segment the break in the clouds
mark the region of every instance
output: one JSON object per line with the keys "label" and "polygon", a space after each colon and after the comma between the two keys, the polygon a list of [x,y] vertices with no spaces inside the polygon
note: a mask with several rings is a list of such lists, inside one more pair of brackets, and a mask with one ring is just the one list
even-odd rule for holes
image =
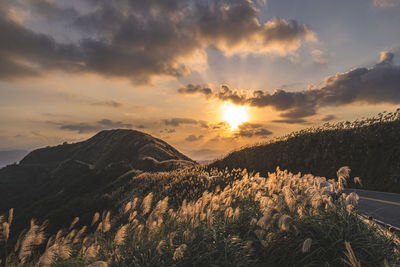
{"label": "break in the clouds", "polygon": [[[249,0],[218,1],[194,0],[157,0],[147,1],[137,0],[127,1],[123,0],[103,1],[84,0],[75,7],[72,1],[67,8],[63,0],[28,0],[26,1],[2,1],[0,5],[0,30],[2,37],[0,44],[0,79],[7,80],[25,76],[39,76],[55,70],[77,73],[96,73],[103,76],[128,78],[137,83],[148,83],[155,77],[161,76],[180,77],[190,73],[192,61],[205,60],[205,49],[210,46],[218,48],[227,54],[274,53],[285,55],[297,50],[304,41],[316,41],[316,35],[309,27],[294,20],[275,18],[268,21],[260,21],[257,4]],[[40,33],[34,28],[36,18],[46,18],[48,30]],[[63,37],[53,36],[54,32],[63,32]],[[28,17],[29,23],[24,23],[24,16]]]}
{"label": "break in the clouds", "polygon": [[222,85],[220,91],[205,94],[199,86],[195,85],[191,85],[177,89],[180,94],[187,94],[202,93],[208,98],[213,98],[222,101],[229,101],[235,104],[242,105],[248,105],[256,107],[271,107],[280,112],[281,117],[291,120],[297,123],[302,122],[301,119],[311,116],[316,114],[319,108],[327,106],[335,106],[346,105],[354,103],[381,104],[379,103],[400,104],[400,66],[393,63],[394,54],[386,51],[381,53],[379,61],[372,68],[358,68],[326,78],[321,86],[310,86],[309,89],[303,91],[291,92],[281,89],[277,89],[272,93],[259,90],[255,91],[238,91],[230,89],[227,85]]}
{"label": "break in the clouds", "polygon": [[53,122],[50,123],[54,124],[59,125],[60,130],[75,131],[79,133],[90,133],[98,131],[107,129],[122,128],[132,128],[132,124],[126,123],[119,121],[114,121],[107,119],[103,119],[93,123],[85,123],[87,122],[79,123],[75,123]]}

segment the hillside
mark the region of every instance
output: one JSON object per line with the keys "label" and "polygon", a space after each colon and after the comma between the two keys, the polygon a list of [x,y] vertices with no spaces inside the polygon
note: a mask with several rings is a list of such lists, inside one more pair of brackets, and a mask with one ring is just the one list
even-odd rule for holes
{"label": "hillside", "polygon": [[[115,183],[111,193],[120,197],[116,208],[109,210],[105,207],[91,213],[93,219],[86,222],[80,218],[73,219],[56,235],[47,235],[46,225],[32,221],[27,232],[19,237],[19,242],[3,256],[3,262],[12,266],[182,266],[280,266],[284,267],[305,266],[361,266],[365,267],[386,266],[397,266],[400,262],[400,252],[395,243],[399,241],[387,230],[367,221],[362,221],[355,211],[358,198],[356,194],[344,195],[335,201],[326,193],[325,178],[308,175],[301,176],[278,170],[265,179],[241,170],[219,172],[215,170],[209,173],[198,167],[168,172],[151,173]],[[0,253],[7,240],[1,234],[9,225],[13,226],[12,213],[0,219]],[[342,188],[344,180],[349,178],[348,168],[342,168],[338,173],[338,182],[330,181],[336,189]]]}
{"label": "hillside", "polygon": [[115,182],[127,181],[134,176],[146,171],[167,171],[197,164],[165,142],[147,134],[132,130],[110,130],[100,132],[91,138],[82,142],[38,149],[30,153],[18,164],[10,165],[0,170],[0,215],[12,208],[16,209],[16,222],[13,229],[17,231],[25,227],[31,218],[50,219],[49,231],[57,229],[76,216],[80,216],[84,220],[90,220],[90,213],[100,209],[114,208],[115,198],[112,194],[112,189]]}
{"label": "hillside", "polygon": [[21,160],[20,165],[37,165],[56,166],[67,160],[72,160],[95,169],[102,169],[112,164],[120,163],[132,167],[131,168],[151,171],[168,169],[164,162],[174,160],[193,161],[165,142],[142,132],[131,130],[119,129],[117,130],[110,130],[102,131],[91,138],[82,142],[70,144],[65,143],[59,146],[42,148],[29,153],[26,157]]}
{"label": "hillside", "polygon": [[[308,129],[293,133],[265,144],[249,147],[230,153],[225,157],[210,164],[210,168],[216,167],[221,169],[226,167],[230,169],[239,168],[246,168],[250,171],[256,171],[264,175],[268,172],[272,172],[279,166],[292,172],[311,173],[315,175],[327,177],[335,177],[336,170],[342,166],[351,166],[352,174],[361,178],[364,189],[395,192],[400,193],[400,110],[393,113],[383,113],[373,118],[351,122],[343,122],[335,124],[327,124],[321,127]],[[355,186],[350,180],[349,186]]]}
{"label": "hillside", "polygon": [[[0,170],[0,243],[0,259],[4,266],[225,266],[378,266],[394,266],[400,262],[399,240],[386,229],[361,218],[356,212],[358,197],[355,193],[344,194],[334,200],[328,192],[325,178],[308,175],[297,175],[277,169],[267,179],[240,169],[230,171],[206,170],[162,141],[140,132],[123,130],[102,131],[84,142],[40,149],[29,154],[17,165],[11,165]],[[336,193],[343,189],[346,180],[350,180],[350,169],[345,167],[337,171],[337,181],[329,180]]]}

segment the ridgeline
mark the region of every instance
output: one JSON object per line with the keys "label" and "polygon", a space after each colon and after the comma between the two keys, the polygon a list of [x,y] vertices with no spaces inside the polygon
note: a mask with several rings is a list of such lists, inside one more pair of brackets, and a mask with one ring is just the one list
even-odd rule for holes
{"label": "ridgeline", "polygon": [[[400,193],[400,109],[392,113],[383,112],[372,118],[350,122],[342,122],[334,124],[326,124],[322,127],[305,129],[288,135],[265,144],[249,147],[230,153],[225,157],[210,163],[209,167],[222,169],[226,167],[230,169],[239,168],[245,168],[249,171],[256,171],[265,176],[267,172],[274,172],[277,166],[295,173],[299,172],[332,178],[336,176],[336,170],[342,166],[350,166],[353,177],[361,177],[364,189],[393,192]],[[355,187],[354,183],[350,180],[348,186]]]}
{"label": "ridgeline", "polygon": [[105,209],[113,209],[118,195],[114,190],[120,190],[133,177],[143,172],[170,171],[183,167],[197,165],[194,161],[187,157],[165,142],[142,132],[131,130],[118,129],[102,131],[89,139],[81,142],[70,144],[65,143],[57,146],[38,149],[31,152],[17,164],[13,164],[0,169],[0,215],[12,208],[16,210],[16,223],[13,230],[17,232],[27,225],[32,218],[50,221],[49,231],[58,229],[77,216],[86,221],[90,220],[93,212]]}

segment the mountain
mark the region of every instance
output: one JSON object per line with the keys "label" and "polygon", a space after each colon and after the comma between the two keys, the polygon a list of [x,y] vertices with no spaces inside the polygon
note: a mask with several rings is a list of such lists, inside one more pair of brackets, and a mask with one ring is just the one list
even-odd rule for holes
{"label": "mountain", "polygon": [[[343,166],[349,166],[353,177],[361,177],[364,189],[394,192],[400,193],[400,110],[393,113],[383,113],[373,118],[351,122],[342,122],[335,124],[330,124],[317,128],[312,128],[293,133],[265,144],[245,148],[231,153],[225,157],[210,164],[209,167],[226,168],[246,168],[250,171],[255,171],[264,176],[269,172],[275,172],[277,165],[282,169],[286,169],[292,172],[311,173],[315,175],[329,177],[336,177],[336,170]],[[354,187],[354,183],[350,181],[349,186]]]}
{"label": "mountain", "polygon": [[4,166],[18,162],[28,153],[28,151],[22,150],[6,150],[4,151],[0,151],[0,168],[4,167]]}
{"label": "mountain", "polygon": [[118,189],[135,176],[143,172],[168,171],[198,164],[184,155],[167,143],[142,132],[132,130],[118,129],[102,131],[89,139],[81,142],[70,144],[65,143],[57,146],[38,149],[31,152],[21,160],[19,164],[10,165],[0,170],[0,214],[4,213],[11,208],[15,208],[16,223],[14,230],[19,230],[26,226],[31,218],[39,218],[50,219],[49,230],[55,229],[72,220],[76,216],[80,216],[84,220],[89,220],[94,212],[112,208],[117,195],[113,195],[113,190]]}
{"label": "mountain", "polygon": [[91,138],[82,142],[71,144],[65,143],[58,146],[38,149],[30,153],[20,161],[20,165],[35,165],[58,166],[67,160],[72,160],[96,170],[105,168],[111,164],[121,163],[132,168],[150,171],[174,169],[174,164],[193,162],[193,161],[165,142],[142,132],[131,130],[119,129],[117,130],[110,130],[102,131]]}

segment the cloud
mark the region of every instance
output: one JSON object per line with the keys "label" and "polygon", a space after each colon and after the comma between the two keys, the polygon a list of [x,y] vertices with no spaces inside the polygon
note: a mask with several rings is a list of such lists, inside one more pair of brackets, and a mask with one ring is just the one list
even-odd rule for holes
{"label": "cloud", "polygon": [[208,140],[211,142],[216,142],[220,141],[220,136],[218,135]]}
{"label": "cloud", "polygon": [[380,53],[380,56],[379,63],[384,63],[393,64],[394,54],[392,52],[386,51],[384,51]]}
{"label": "cloud", "polygon": [[200,93],[206,96],[211,96],[212,92],[212,89],[198,85],[189,84],[187,85],[182,87],[178,89],[178,92],[181,94],[195,94]]}
{"label": "cloud", "polygon": [[197,136],[192,134],[188,136],[185,138],[185,141],[192,142],[198,141],[202,139],[203,139],[204,136],[203,135],[199,135]]}
{"label": "cloud", "polygon": [[52,23],[56,23],[62,21],[67,22],[71,22],[78,18],[79,18],[80,14],[75,8],[69,7],[64,8],[57,5],[55,1],[49,0],[32,0],[28,1],[25,1],[26,6],[30,8],[31,12],[35,12],[35,14],[43,18]]}
{"label": "cloud", "polygon": [[54,122],[48,122],[52,124],[59,125],[60,130],[75,131],[79,133],[85,133],[96,132],[102,130],[108,129],[123,128],[130,128],[133,126],[132,125],[128,123],[124,123],[120,121],[114,121],[107,119],[103,119],[93,123],[85,123],[87,122],[80,123],[76,123]]}
{"label": "cloud", "polygon": [[322,121],[326,122],[331,121],[335,119],[336,119],[338,118],[334,115],[330,114],[325,116],[322,118]]}
{"label": "cloud", "polygon": [[318,49],[315,49],[311,51],[312,59],[315,64],[324,65],[328,64],[329,60],[329,56],[323,51]]}
{"label": "cloud", "polygon": [[238,131],[234,133],[236,137],[243,137],[250,138],[255,136],[256,137],[266,138],[272,134],[272,132],[264,128],[263,129],[263,125],[255,123],[244,123],[240,125]]}
{"label": "cloud", "polygon": [[[131,0],[102,1],[84,0],[78,4],[87,6],[84,12],[78,12],[78,6],[63,7],[61,0],[48,1],[44,0],[29,0],[18,2],[18,8],[29,12],[31,21],[39,18],[46,18],[49,29],[43,33],[36,32],[30,24],[23,24],[12,18],[10,10],[16,5],[12,0],[0,4],[0,30],[2,34],[2,41],[0,45],[0,66],[9,66],[0,68],[0,79],[14,79],[18,77],[43,75],[48,72],[59,70],[74,73],[96,73],[106,77],[119,77],[131,79],[134,83],[150,83],[154,77],[166,76],[173,77],[180,77],[190,73],[191,63],[199,60],[205,62],[205,49],[211,46],[219,49],[226,54],[244,54],[277,53],[283,56],[294,52],[305,42],[312,42],[316,40],[315,34],[309,27],[294,20],[275,18],[265,22],[259,21],[257,4],[248,0],[224,0],[211,2],[198,0],[155,0],[149,1]],[[55,32],[66,32],[62,37],[51,34]]]}
{"label": "cloud", "polygon": [[110,100],[106,101],[101,101],[92,103],[91,105],[96,106],[100,106],[109,107],[118,108],[123,106],[123,104],[117,101],[113,100]]}
{"label": "cloud", "polygon": [[224,121],[223,122],[219,122],[212,125],[211,126],[212,129],[229,129],[230,127],[229,123],[228,123]]}
{"label": "cloud", "polygon": [[73,123],[69,124],[61,125],[60,128],[61,130],[76,131],[79,133],[85,133],[94,132],[99,130],[102,128],[98,126],[100,125],[95,125],[87,123]]}
{"label": "cloud", "polygon": [[166,129],[160,130],[160,133],[175,133],[176,131],[176,130],[172,128],[173,129]]}
{"label": "cloud", "polygon": [[165,125],[170,126],[178,127],[179,126],[182,124],[197,124],[198,122],[198,121],[193,119],[187,118],[171,118],[173,119],[168,119],[164,120]]}
{"label": "cloud", "polygon": [[[223,85],[219,91],[212,92],[211,97],[209,93],[205,97],[231,102],[238,105],[248,105],[256,107],[271,107],[280,112],[280,116],[287,119],[303,119],[316,114],[319,108],[327,106],[340,106],[354,103],[379,104],[400,104],[400,66],[394,64],[394,54],[386,51],[381,53],[380,60],[373,67],[369,68],[360,67],[355,69],[326,78],[322,84],[318,86],[311,86],[306,90],[293,92],[286,91],[282,89],[277,89],[272,93],[260,90],[254,91],[239,91],[230,89],[227,85]],[[182,90],[177,93],[187,93]],[[196,92],[202,93],[201,89]]]}
{"label": "cloud", "polygon": [[296,124],[306,124],[307,122],[306,120],[302,119],[281,119],[279,120],[272,120],[272,122],[277,123]]}
{"label": "cloud", "polygon": [[201,125],[199,126],[203,128],[207,128],[209,127],[207,122],[202,120],[197,120],[189,118],[170,118],[172,119],[167,119],[163,120],[164,124],[168,126],[171,126],[178,127],[182,124]]}
{"label": "cloud", "polygon": [[132,124],[126,123],[124,123],[120,121],[114,121],[107,119],[103,119],[97,122],[97,123],[101,125],[102,126],[109,128],[131,128],[132,126]]}
{"label": "cloud", "polygon": [[27,77],[32,77],[39,76],[39,75],[38,71],[37,71],[17,62],[15,62],[6,57],[2,55],[0,50],[0,79],[7,80],[13,80],[17,78],[22,76]]}
{"label": "cloud", "polygon": [[392,8],[398,6],[400,6],[400,0],[373,0],[373,4],[375,7],[384,8]]}

